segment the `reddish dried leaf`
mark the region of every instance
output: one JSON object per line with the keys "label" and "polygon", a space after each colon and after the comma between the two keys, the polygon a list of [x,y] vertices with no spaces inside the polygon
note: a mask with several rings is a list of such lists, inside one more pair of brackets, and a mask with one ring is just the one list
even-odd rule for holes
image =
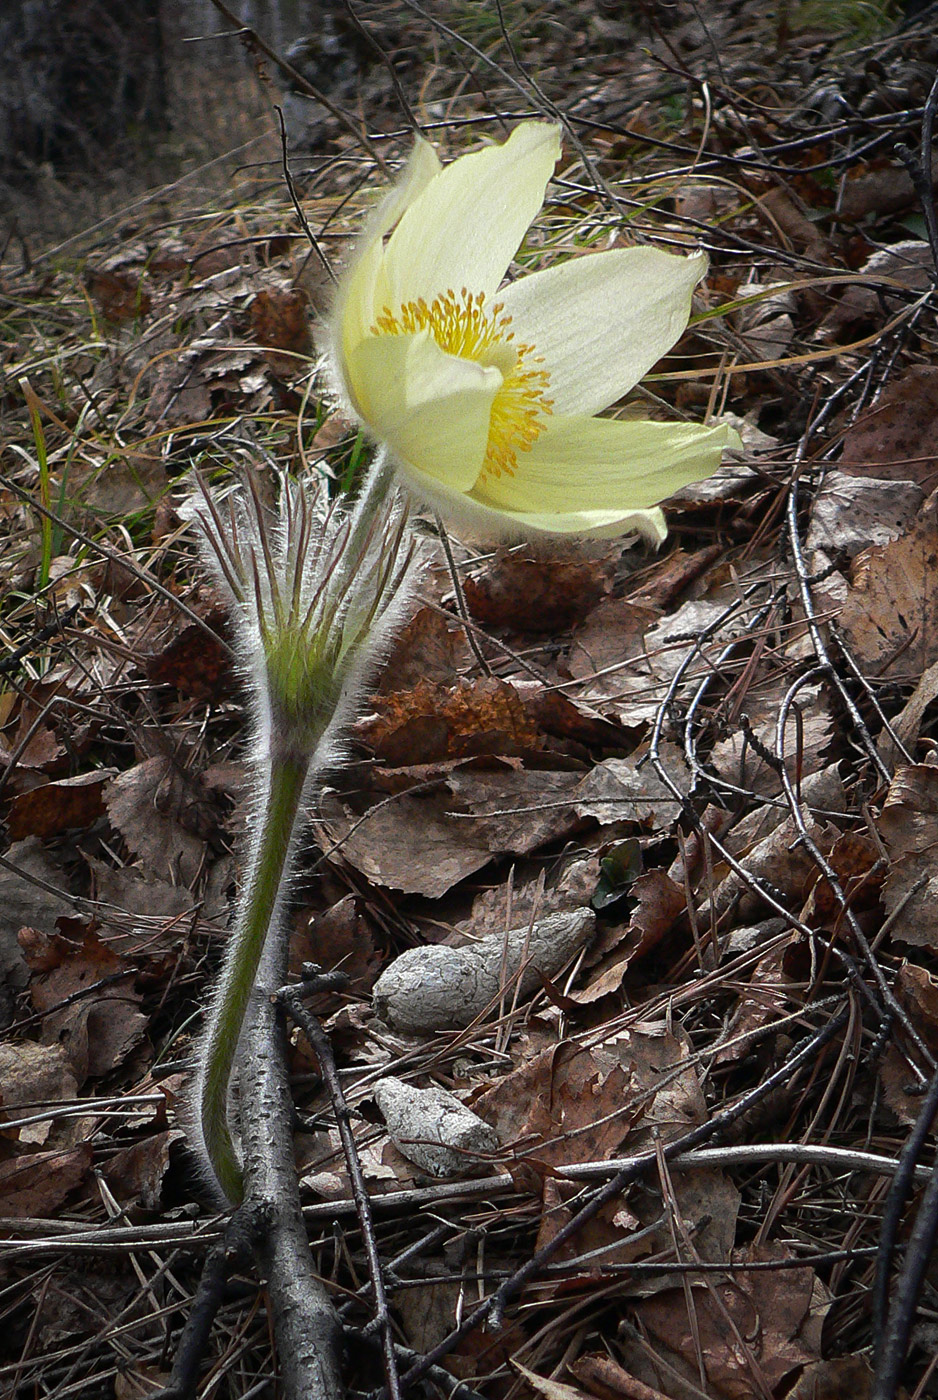
{"label": "reddish dried leaf", "polygon": [[489,566],[464,581],[465,598],[474,617],[484,624],[513,631],[552,634],[567,629],[583,619],[610,590],[614,564],[610,550],[596,557],[571,554],[569,550],[552,556],[542,550],[532,554],[514,550],[509,553],[499,553]]}
{"label": "reddish dried leaf", "polygon": [[308,354],[311,344],[307,293],[301,288],[270,288],[257,293],[250,304],[250,316],[253,336],[256,343],[268,352],[265,357],[277,374],[289,374],[298,368],[302,357]]}
{"label": "reddish dried leaf", "polygon": [[[855,913],[877,903],[886,871],[876,868],[881,859],[879,849],[872,839],[854,832],[849,832],[838,836],[827,858],[843,890],[847,895]],[[838,917],[841,906],[827,878],[821,878],[812,890],[809,913],[806,917],[821,920]]]}
{"label": "reddish dried leaf", "polygon": [[[884,908],[893,919],[889,936],[908,944],[938,949],[938,872],[935,861],[935,851],[938,844],[938,768],[927,764],[905,766],[897,772],[889,789],[878,824],[878,829],[891,861],[882,893]],[[920,880],[925,882],[913,893]]]}
{"label": "reddish dried leaf", "polygon": [[105,318],[115,324],[135,320],[148,313],[152,307],[152,298],[143,283],[141,274],[130,271],[111,271],[100,270],[89,272],[87,277],[89,291],[100,307]]}
{"label": "reddish dried leaf", "polygon": [[215,609],[205,617],[206,625],[223,636],[215,638],[194,623],[187,626],[162,650],[147,657],[146,672],[150,683],[171,685],[184,694],[199,700],[220,701],[230,694],[236,683],[232,653],[222,638],[227,630],[227,615],[223,609]]}
{"label": "reddish dried leaf", "polygon": [[377,756],[393,767],[411,766],[482,754],[517,755],[538,747],[539,735],[514,687],[491,677],[476,681],[462,681],[453,688],[421,681],[413,691],[375,697],[376,714],[355,725],[355,737],[373,748]]}
{"label": "reddish dried leaf", "polygon": [[[873,1373],[866,1357],[856,1355],[825,1361],[812,1362],[805,1367],[795,1387],[788,1394],[785,1400],[870,1400],[872,1392]],[[897,1400],[904,1400],[908,1393],[901,1389],[896,1392]]]}
{"label": "reddish dried leaf", "polygon": [[678,548],[655,565],[645,577],[640,587],[629,595],[628,602],[633,606],[652,607],[663,610],[673,607],[684,593],[718,559],[722,557],[724,552],[721,546],[715,545],[690,553]]}
{"label": "reddish dried leaf", "polygon": [[420,608],[395,637],[391,652],[381,675],[380,692],[384,695],[413,690],[421,681],[451,685],[454,677],[465,667],[471,658],[463,627],[435,608],[425,606]]}
{"label": "reddish dried leaf", "polygon": [[621,725],[592,712],[588,707],[575,703],[559,692],[533,680],[516,680],[511,683],[523,702],[527,715],[546,734],[586,746],[606,748],[629,747],[628,734]]}
{"label": "reddish dried leaf", "polygon": [[[16,767],[12,775],[12,783],[17,783],[17,769],[28,769],[47,773],[65,752],[65,748],[50,728],[43,723],[33,728],[37,714],[29,703],[22,708],[15,731],[11,736],[0,736],[0,764],[5,768],[16,754]],[[25,746],[19,748],[25,738]],[[36,781],[31,775],[28,781]]]}
{"label": "reddish dried leaf", "polygon": [[16,841],[28,836],[45,838],[71,828],[85,829],[100,817],[104,810],[103,794],[105,785],[116,773],[116,769],[103,769],[46,784],[19,795],[11,803],[8,821],[10,837]]}
{"label": "reddish dried leaf", "polygon": [[370,925],[359,911],[356,896],[348,895],[332,907],[301,922],[299,933],[291,939],[290,956],[291,972],[299,973],[302,962],[315,962],[327,970],[338,969],[350,978],[352,994],[366,998],[381,970],[381,956],[376,948]]}
{"label": "reddish dried leaf", "polygon": [[631,886],[630,895],[639,901],[626,927],[606,932],[596,946],[602,956],[590,977],[588,985],[581,990],[574,989],[570,994],[573,1000],[586,1005],[618,990],[628,967],[654,949],[686,908],[686,893],[662,871],[654,870],[638,877]]}
{"label": "reddish dried leaf", "polygon": [[[828,1302],[810,1266],[770,1272],[749,1272],[735,1268],[731,1280],[714,1280],[708,1290],[694,1290],[692,1300],[674,1288],[642,1301],[635,1307],[639,1323],[653,1341],[656,1350],[692,1384],[701,1382],[696,1358],[702,1354],[707,1374],[707,1393],[723,1400],[751,1400],[753,1394],[772,1393],[795,1368],[820,1359],[821,1323]],[[736,1253],[736,1264],[790,1257],[781,1246],[771,1245]],[[643,1353],[639,1361],[634,1345],[625,1345],[626,1364],[636,1360],[636,1373],[644,1377],[646,1365]],[[688,1315],[689,1305],[696,1311],[693,1325]]]}
{"label": "reddish dried leaf", "polygon": [[92,1166],[93,1150],[87,1143],[67,1150],[25,1154],[0,1163],[0,1216],[53,1218],[58,1209],[70,1194],[79,1187]]}
{"label": "reddish dried leaf", "polygon": [[[894,982],[895,996],[933,1052],[938,1048],[938,981],[923,967],[905,961],[899,969]],[[897,1046],[891,1043],[882,1059],[880,1073],[885,1102],[903,1123],[911,1125],[917,1122],[922,1112],[921,1087],[910,1070],[908,1059]]]}
{"label": "reddish dried leaf", "polygon": [[103,1174],[118,1203],[125,1209],[138,1206],[147,1211],[158,1212],[162,1203],[162,1185],[170,1164],[170,1149],[174,1143],[183,1139],[185,1135],[181,1129],[170,1129],[153,1134],[118,1151],[108,1158]]}

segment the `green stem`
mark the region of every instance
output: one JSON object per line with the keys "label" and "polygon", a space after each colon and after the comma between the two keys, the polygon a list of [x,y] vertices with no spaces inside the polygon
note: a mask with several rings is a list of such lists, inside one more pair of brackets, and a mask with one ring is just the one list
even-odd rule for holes
{"label": "green stem", "polygon": [[242,1028],[270,927],[277,917],[286,879],[293,835],[296,827],[311,755],[283,757],[273,755],[269,761],[267,791],[260,829],[245,882],[245,899],[236,930],[228,945],[221,982],[202,1049],[198,1091],[198,1112],[206,1154],[221,1188],[232,1203],[239,1204],[243,1196],[242,1170],[228,1123],[229,1086]]}

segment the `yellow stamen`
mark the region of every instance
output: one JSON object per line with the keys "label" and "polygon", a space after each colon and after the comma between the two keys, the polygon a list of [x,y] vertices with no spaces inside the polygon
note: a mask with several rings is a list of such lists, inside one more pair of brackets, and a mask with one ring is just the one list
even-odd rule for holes
{"label": "yellow stamen", "polygon": [[514,345],[510,315],[504,315],[501,302],[486,308],[484,293],[474,294],[463,288],[459,297],[449,290],[428,305],[423,298],[404,304],[396,314],[386,307],[371,328],[374,335],[401,335],[427,329],[444,352],[488,366],[493,364],[503,373],[503,382],[493,401],[490,418],[488,443],[480,477],[515,473],[518,453],[528,450],[543,430],[543,417],[551,413],[552,400],[545,396],[550,380],[547,372],[530,366],[542,362],[531,345]]}

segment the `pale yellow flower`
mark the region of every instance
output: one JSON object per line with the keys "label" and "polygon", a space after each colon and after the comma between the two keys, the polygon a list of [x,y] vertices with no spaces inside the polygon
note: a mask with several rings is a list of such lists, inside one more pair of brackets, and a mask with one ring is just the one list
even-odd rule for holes
{"label": "pale yellow flower", "polygon": [[738,442],[731,428],[595,417],[629,391],[681,335],[689,320],[692,292],[707,268],[704,252],[680,257],[646,246],[580,255],[502,286],[509,264],[540,207],[560,153],[560,128],[547,122],[525,121],[502,144],[488,146],[442,167],[431,145],[419,138],[401,178],[370,217],[339,286],[330,331],[332,366],[353,410],[374,439],[385,446],[413,493],[478,538],[501,539],[541,533],[613,537],[635,531],[660,544],[667,530],[657,503],[718,468],[723,449]]}

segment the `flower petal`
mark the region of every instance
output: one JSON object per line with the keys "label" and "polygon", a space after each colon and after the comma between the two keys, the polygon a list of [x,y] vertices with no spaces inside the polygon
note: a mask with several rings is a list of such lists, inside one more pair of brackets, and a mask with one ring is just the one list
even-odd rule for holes
{"label": "flower petal", "polygon": [[710,475],[720,464],[723,449],[738,445],[738,435],[727,425],[703,426],[691,424],[552,416],[531,449],[518,454],[515,474],[484,478],[473,493],[477,500],[513,513],[645,511],[676,492],[681,487]]}
{"label": "flower petal", "polygon": [[448,164],[407,209],[384,250],[390,310],[422,297],[429,301],[449,290],[458,293],[463,288],[490,296],[496,291],[512,258],[543,201],[546,187],[560,153],[560,128],[543,121],[526,121],[517,126],[507,141],[464,156]]}
{"label": "flower petal", "polygon": [[443,484],[419,472],[408,473],[408,484],[412,492],[443,517],[447,524],[466,538],[485,543],[513,542],[540,534],[551,536],[568,535],[596,538],[619,538],[627,534],[638,534],[657,547],[666,539],[667,529],[663,512],[657,508],[645,511],[588,510],[576,511],[510,511],[488,505],[474,494],[449,489]]}
{"label": "flower petal", "polygon": [[499,296],[511,318],[516,341],[533,344],[551,378],[549,392],[557,413],[590,415],[615,402],[634,385],[679,338],[690,316],[692,291],[707,271],[707,256],[702,252],[683,258],[654,248],[636,247],[580,256],[526,277],[505,288]]}
{"label": "flower petal", "polygon": [[370,432],[389,447],[406,477],[409,467],[457,491],[468,491],[477,480],[487,448],[492,401],[503,381],[499,370],[446,354],[427,331],[414,334],[372,337],[359,342],[348,359],[348,372],[352,397]]}
{"label": "flower petal", "polygon": [[369,332],[376,315],[376,291],[383,260],[383,238],[408,208],[440,173],[442,167],[434,149],[427,141],[419,137],[400,177],[372,211],[355,245],[350,263],[339,284],[331,320],[333,347],[343,379],[347,379],[346,361],[354,348]]}

